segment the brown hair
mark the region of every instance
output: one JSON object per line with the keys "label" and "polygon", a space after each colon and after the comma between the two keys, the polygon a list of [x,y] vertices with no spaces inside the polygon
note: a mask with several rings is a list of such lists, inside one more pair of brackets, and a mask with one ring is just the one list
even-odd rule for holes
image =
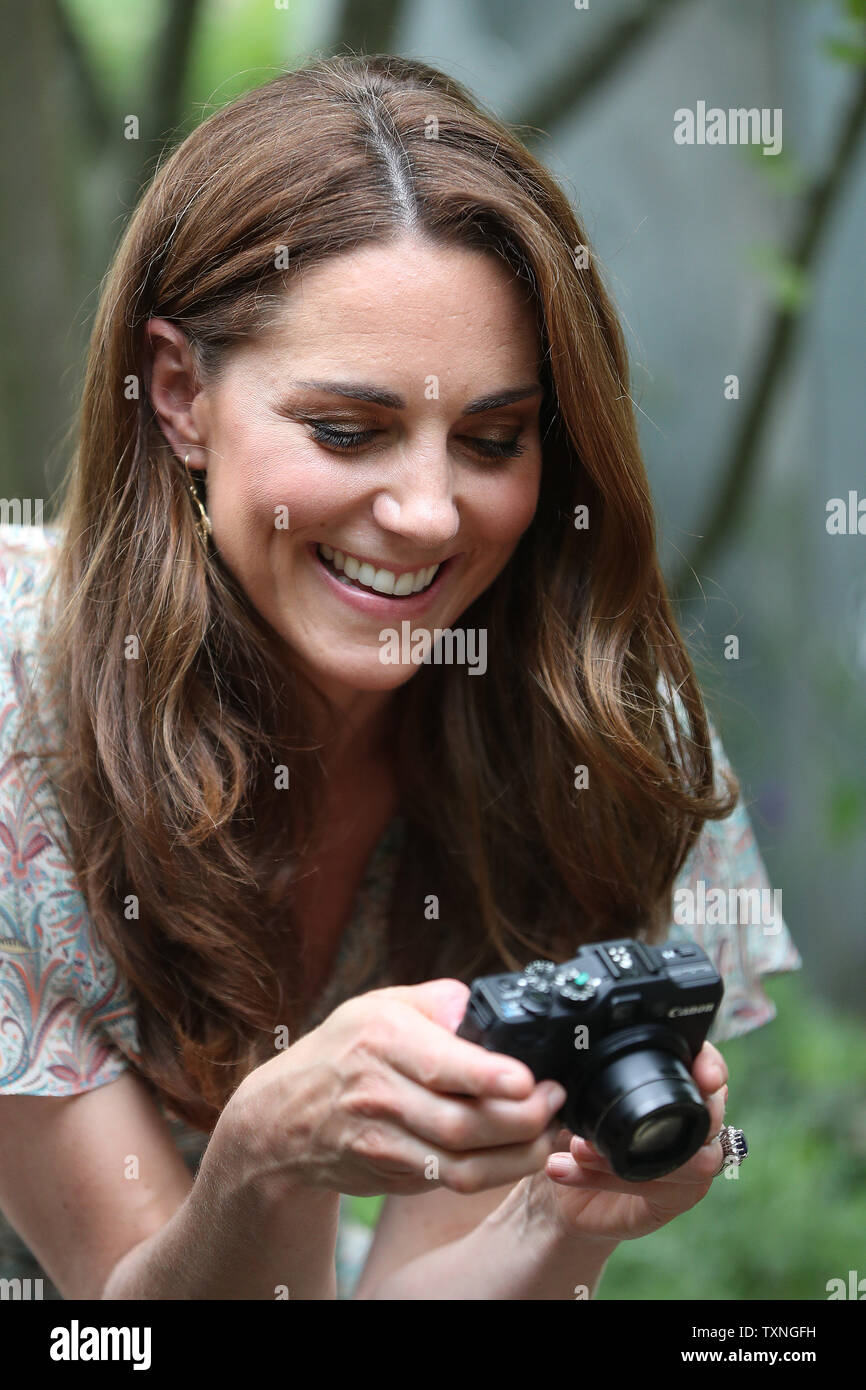
{"label": "brown hair", "polygon": [[[67,727],[54,778],[69,830],[72,858],[94,927],[134,992],[143,1074],[174,1113],[207,1130],[244,1074],[272,1054],[276,1025],[302,1032],[304,1002],[292,984],[299,956],[290,916],[292,874],[313,833],[322,772],[304,715],[300,679],[280,663],[267,626],[217,556],[203,558],[183,469],[161,433],[148,398],[147,319],[167,317],[187,333],[204,384],[214,380],[233,345],[259,332],[277,309],[289,277],[344,250],[407,233],[501,257],[533,296],[543,350],[542,479],[537,513],[504,571],[462,617],[466,626],[487,630],[495,671],[479,681],[448,665],[422,667],[400,691],[399,741],[407,831],[392,903],[389,959],[402,982],[522,964],[531,954],[567,959],[582,942],[628,933],[657,940],[668,922],[673,881],[704,821],[730,813],[737,788],[715,788],[708,723],[693,667],[673,618],[656,554],[653,511],[635,425],[624,341],[594,255],[584,269],[574,253],[588,241],[561,189],[515,136],[453,80],[423,63],[393,56],[338,56],[283,73],[209,117],[160,167],[134,213],[105,280],[90,347],[78,445],[64,502],[50,681]],[[277,762],[291,767],[291,799],[273,788]],[[424,902],[439,896],[439,920],[425,921]],[[589,769],[589,789],[575,790],[575,766]],[[589,507],[589,529],[573,525],[579,504]],[[274,268],[279,247],[287,248],[290,271]],[[123,914],[130,894],[139,902],[137,921]],[[127,659],[130,636],[140,643],[140,659]]]}

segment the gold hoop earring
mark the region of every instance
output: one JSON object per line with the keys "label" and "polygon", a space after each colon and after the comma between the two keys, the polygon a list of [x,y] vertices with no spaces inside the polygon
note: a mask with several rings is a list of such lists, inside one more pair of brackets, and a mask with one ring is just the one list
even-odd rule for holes
{"label": "gold hoop earring", "polygon": [[198,493],[195,479],[189,467],[189,452],[184,458],[184,466],[189,477],[188,488],[199,514],[196,521],[196,530],[205,553],[207,553],[209,540],[212,534],[212,524]]}

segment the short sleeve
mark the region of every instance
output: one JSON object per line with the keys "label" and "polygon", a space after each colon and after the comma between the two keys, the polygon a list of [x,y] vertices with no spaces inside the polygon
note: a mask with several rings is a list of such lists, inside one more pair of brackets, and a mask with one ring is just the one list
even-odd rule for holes
{"label": "short sleeve", "polygon": [[12,758],[27,692],[34,687],[33,641],[36,629],[44,547],[36,538],[13,549],[6,544],[9,532],[29,529],[2,527],[0,537],[0,583],[3,587],[0,632],[0,1094],[68,1096],[103,1085],[119,1076],[136,1056],[134,1011],[111,958],[94,939],[87,909],[64,851],[63,819],[55,795],[39,760]]}
{"label": "short sleeve", "polygon": [[[668,940],[694,940],[706,951],[724,980],[725,994],[707,1038],[713,1043],[737,1037],[774,1019],[776,1007],[763,989],[762,976],[802,969],[802,961],[782,914],[782,889],[772,887],[759,851],[750,819],[741,797],[727,819],[706,822],[675,884]],[[722,773],[732,771],[717,733],[711,726],[717,790],[723,789]]]}

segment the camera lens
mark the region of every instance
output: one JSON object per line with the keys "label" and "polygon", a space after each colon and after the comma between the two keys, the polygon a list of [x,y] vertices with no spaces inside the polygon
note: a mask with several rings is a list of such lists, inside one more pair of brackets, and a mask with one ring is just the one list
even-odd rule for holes
{"label": "camera lens", "polygon": [[680,1116],[663,1114],[642,1122],[634,1131],[629,1148],[630,1155],[636,1158],[657,1154],[673,1148],[683,1139],[684,1122]]}
{"label": "camera lens", "polygon": [[583,1073],[564,1115],[564,1122],[587,1138],[610,1162],[615,1172],[630,1181],[646,1181],[668,1174],[684,1164],[706,1140],[711,1119],[686,1064],[690,1057],[682,1039],[663,1028],[648,1024],[610,1037],[595,1052],[592,1065]]}

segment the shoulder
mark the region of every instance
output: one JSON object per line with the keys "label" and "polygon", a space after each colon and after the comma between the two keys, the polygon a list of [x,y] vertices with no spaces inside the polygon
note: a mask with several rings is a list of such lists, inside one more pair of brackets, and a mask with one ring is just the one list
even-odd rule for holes
{"label": "shoulder", "polygon": [[22,683],[26,676],[28,683],[33,682],[37,640],[57,552],[58,538],[55,529],[0,524],[0,689],[9,719],[9,702],[20,703],[23,697]]}
{"label": "shoulder", "polygon": [[[12,867],[20,874],[26,865],[37,858],[53,830],[49,825],[55,811],[55,800],[39,759],[31,753],[31,743],[50,744],[57,731],[51,726],[50,709],[39,675],[38,638],[54,546],[39,528],[0,525],[0,840],[6,852],[13,856]],[[25,710],[39,714],[34,724],[25,719]]]}
{"label": "shoulder", "polygon": [[[56,546],[52,535],[36,528],[0,525],[0,903],[0,1092],[65,1096],[114,1078],[125,1065],[119,1052],[135,1055],[136,1038],[131,1004],[113,962],[97,940],[66,849],[65,824],[53,785],[41,758],[29,753],[29,736],[19,741],[24,701],[39,688],[36,634]],[[40,701],[40,718],[34,735],[51,747],[56,730]]]}
{"label": "shoulder", "polygon": [[41,601],[58,550],[59,536],[58,528],[2,524],[0,528],[0,580],[2,584],[2,600],[4,615],[27,614]]}

